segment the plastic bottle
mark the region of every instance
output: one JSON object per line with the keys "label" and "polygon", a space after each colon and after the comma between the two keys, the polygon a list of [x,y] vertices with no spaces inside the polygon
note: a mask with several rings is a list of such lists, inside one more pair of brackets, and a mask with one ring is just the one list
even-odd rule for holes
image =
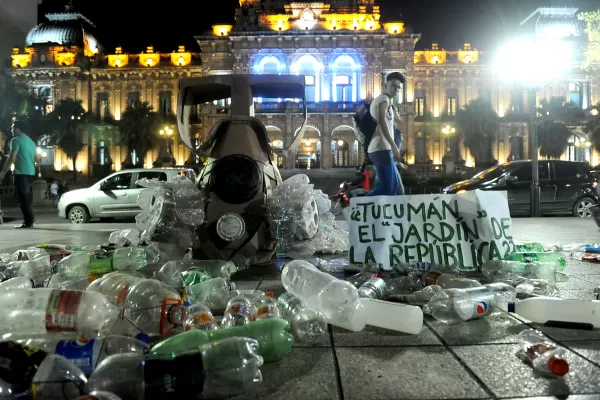
{"label": "plastic bottle", "polygon": [[74,400],[123,400],[118,396],[112,393],[107,392],[103,391],[93,391],[77,398]]}
{"label": "plastic bottle", "polygon": [[360,300],[365,318],[365,324],[410,334],[417,334],[421,331],[423,323],[423,312],[420,307],[390,302],[369,298],[361,298]]}
{"label": "plastic bottle", "polygon": [[432,285],[436,285],[442,287],[443,289],[456,288],[460,289],[463,288],[469,288],[482,286],[482,284],[476,280],[463,277],[455,274],[443,273],[439,271],[429,271],[422,276],[422,280],[427,286]]}
{"label": "plastic bottle", "polygon": [[255,303],[249,298],[245,296],[237,296],[230,299],[227,304],[224,316],[221,322],[222,327],[227,328],[244,325],[252,321],[257,309]]}
{"label": "plastic bottle", "polygon": [[33,288],[33,280],[28,278],[22,277],[16,277],[7,280],[3,282],[0,282],[0,292],[8,289],[22,289]]}
{"label": "plastic bottle", "polygon": [[182,301],[177,291],[169,285],[154,279],[142,279],[133,284],[129,289],[123,306],[126,310],[125,317],[130,322],[141,332],[151,335],[164,335],[171,332],[184,323],[187,313]]}
{"label": "plastic bottle", "polygon": [[[230,388],[239,393],[263,380],[259,369],[263,362],[262,357],[257,354],[258,344],[255,340],[242,337],[233,337],[214,343],[208,343],[201,347],[197,346],[184,352],[152,354],[145,356],[137,354],[121,354],[110,356],[100,364],[87,383],[87,389],[91,391],[96,390],[109,391],[127,399],[141,400],[195,398],[207,392],[217,392],[222,388]],[[217,388],[210,387],[217,384]]]}
{"label": "plastic bottle", "polygon": [[347,278],[346,280],[358,288],[359,287],[370,279],[378,276],[376,275],[378,274],[366,271],[364,272],[360,272]]}
{"label": "plastic bottle", "polygon": [[300,298],[289,293],[284,293],[278,297],[278,304],[281,316],[288,321],[296,338],[303,342],[310,343],[316,343],[321,337],[327,333],[327,323],[324,316],[317,310],[309,308],[307,304]]}
{"label": "plastic bottle", "polygon": [[235,289],[235,284],[229,282],[223,278],[220,277],[214,278],[207,281],[190,286],[185,289],[188,296],[189,304],[202,303],[211,308],[218,308],[222,309],[226,304],[226,301],[230,291]]}
{"label": "plastic bottle", "polygon": [[59,355],[49,354],[42,350],[29,347],[13,342],[1,342],[0,347],[0,354],[2,358],[0,365],[0,386],[3,390],[2,397],[13,399],[36,399],[43,400],[56,399],[70,400],[84,394],[84,387],[86,380],[84,373],[70,361]]}
{"label": "plastic bottle", "polygon": [[384,280],[377,277],[375,277],[370,279],[361,285],[358,289],[358,295],[362,298],[381,299],[385,296],[386,292],[386,284]]}
{"label": "plastic bottle", "polygon": [[533,329],[527,329],[519,333],[518,340],[522,342],[523,346],[523,351],[526,358],[535,370],[543,374],[557,376],[563,376],[567,374],[569,370],[569,362],[562,357],[566,354],[566,350],[547,339],[541,332]]}
{"label": "plastic bottle", "polygon": [[18,261],[14,261],[9,263],[3,272],[3,275],[7,278],[20,277],[31,278],[34,282],[34,287],[39,287],[43,285],[44,281],[48,279],[52,274],[52,268],[49,255],[41,254],[32,260]]}
{"label": "plastic bottle", "polygon": [[364,316],[360,311],[359,295],[356,288],[350,283],[336,278],[320,271],[310,263],[302,260],[294,260],[287,263],[282,269],[281,274],[282,284],[287,291],[299,297],[307,303],[309,307],[319,310],[331,324],[355,331],[361,331],[364,327]]}
{"label": "plastic bottle", "polygon": [[555,264],[558,272],[563,272],[567,265],[565,256],[563,252],[554,251],[556,252],[540,252],[518,253],[513,253],[506,257],[505,260],[515,261],[523,263],[530,263],[534,262],[545,263],[550,263]]}
{"label": "plastic bottle", "polygon": [[192,305],[187,308],[187,317],[184,323],[184,327],[186,331],[193,329],[204,330],[215,330],[220,328],[214,317],[210,309],[206,306],[200,303],[197,303]]}
{"label": "plastic bottle", "polygon": [[67,291],[41,288],[39,289],[16,289],[0,292],[0,334],[7,333],[17,333],[40,334],[51,332],[67,332],[76,333],[81,337],[89,337],[106,336],[118,320],[120,315],[120,309],[109,303],[105,296],[98,293],[83,291]]}
{"label": "plastic bottle", "polygon": [[290,327],[287,321],[277,318],[272,318],[248,323],[242,326],[210,331],[191,330],[178,334],[159,343],[152,348],[151,354],[166,354],[182,352],[216,341],[235,336],[248,337],[257,340],[259,344],[259,351],[264,360],[268,362],[278,361],[291,351],[293,343],[293,336],[290,332]]}
{"label": "plastic bottle", "polygon": [[277,299],[276,299],[271,296],[263,296],[259,301],[258,307],[254,317],[255,320],[267,319],[272,318],[282,318],[279,311]]}
{"label": "plastic bottle", "polygon": [[600,301],[596,300],[586,301],[565,299],[549,297],[533,297],[514,303],[508,303],[508,311],[519,315],[535,323],[564,327],[591,328],[600,328]]}
{"label": "plastic bottle", "polygon": [[182,261],[177,260],[165,263],[158,272],[159,279],[168,284],[178,287],[183,286],[183,279],[181,273],[191,268],[206,272],[212,277],[221,277],[229,280],[232,274],[236,272],[237,268],[232,262],[220,260],[200,260]]}
{"label": "plastic bottle", "polygon": [[48,353],[60,355],[71,361],[84,372],[86,376],[89,376],[100,362],[108,356],[121,353],[132,352],[142,354],[149,352],[148,342],[146,343],[132,337],[112,335],[101,339],[89,338],[85,338],[61,340],[45,337],[13,340],[25,346],[42,350]]}
{"label": "plastic bottle", "polygon": [[535,242],[525,242],[527,243],[517,244],[515,246],[515,252],[518,253],[545,252],[544,247],[541,243]]}
{"label": "plastic bottle", "polygon": [[86,290],[100,293],[106,296],[111,303],[117,306],[122,306],[126,299],[129,292],[129,288],[136,283],[145,279],[145,278],[122,273],[120,272],[112,272],[92,282]]}

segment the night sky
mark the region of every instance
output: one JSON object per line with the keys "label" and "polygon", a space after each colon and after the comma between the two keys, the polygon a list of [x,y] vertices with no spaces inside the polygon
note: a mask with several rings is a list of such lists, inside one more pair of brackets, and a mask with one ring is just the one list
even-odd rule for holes
{"label": "night sky", "polygon": [[[157,51],[174,51],[178,45],[196,46],[193,36],[206,32],[213,23],[232,23],[237,0],[219,0],[215,1],[197,0],[172,0],[154,3],[146,1],[103,0],[99,2],[91,0],[74,0],[75,7],[95,23],[98,29],[97,38],[110,50],[121,44],[126,52],[136,52],[144,49],[148,45],[154,45]],[[569,1],[547,0],[395,0],[380,0],[383,18],[401,20],[423,35],[417,48],[428,48],[434,41],[447,50],[461,48],[463,43],[469,41],[476,49],[491,50],[517,29],[520,22],[539,6],[561,6],[578,7],[581,11],[600,8],[597,0],[573,0]],[[48,4],[57,11],[63,10],[64,0],[45,0],[43,4]]]}

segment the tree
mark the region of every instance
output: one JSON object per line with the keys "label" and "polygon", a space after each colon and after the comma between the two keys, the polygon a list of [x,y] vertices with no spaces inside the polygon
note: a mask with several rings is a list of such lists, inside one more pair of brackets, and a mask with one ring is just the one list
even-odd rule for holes
{"label": "tree", "polygon": [[589,69],[593,63],[600,62],[600,10],[595,11],[579,13],[578,18],[586,23],[585,32],[588,36],[588,45],[585,54],[583,65],[584,69]]}
{"label": "tree", "polygon": [[471,101],[457,112],[456,120],[457,126],[457,131],[462,137],[465,144],[474,158],[476,166],[488,166],[496,163],[492,154],[492,146],[496,139],[496,136],[500,121],[498,115],[493,109],[490,103],[481,99],[477,99]]}
{"label": "tree", "polygon": [[600,150],[600,102],[598,104],[590,108],[590,112],[588,120],[585,128],[585,132],[587,133],[590,138],[590,141],[593,147]]}
{"label": "tree", "polygon": [[77,100],[69,98],[59,100],[51,115],[52,119],[52,126],[57,146],[63,150],[68,158],[72,160],[73,166],[74,178],[77,179],[77,170],[76,165],[78,155],[86,146],[83,139],[88,123],[89,115],[83,107],[81,100]]}
{"label": "tree", "polygon": [[572,103],[566,103],[561,97],[552,97],[548,100],[543,98],[540,102],[540,106],[537,109],[538,118],[537,119],[538,142],[541,155],[548,158],[559,158],[562,154],[568,143],[568,139],[572,134],[566,125],[582,120],[585,116],[582,109]]}
{"label": "tree", "polygon": [[[137,101],[127,107],[121,119],[118,123],[120,133],[121,143],[127,144],[128,148],[128,154],[124,165],[138,166],[142,165],[146,155],[154,146],[157,142],[156,134],[161,121],[158,114],[153,111],[153,107],[147,102]],[[131,156],[135,150],[135,159]]]}
{"label": "tree", "polygon": [[43,101],[30,93],[28,86],[24,83],[16,80],[5,74],[0,73],[0,133],[4,133],[8,138],[13,119],[20,119],[27,123],[28,127],[27,133],[35,142],[47,130],[47,122],[43,113]]}

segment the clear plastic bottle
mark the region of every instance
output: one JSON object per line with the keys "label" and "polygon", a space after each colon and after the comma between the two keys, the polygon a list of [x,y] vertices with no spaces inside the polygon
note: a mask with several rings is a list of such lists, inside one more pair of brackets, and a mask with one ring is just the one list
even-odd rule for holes
{"label": "clear plastic bottle", "polygon": [[183,323],[187,315],[187,312],[177,291],[170,286],[160,281],[152,279],[142,279],[133,284],[129,289],[123,307],[126,309],[125,318],[135,326],[139,331],[149,335],[164,335],[170,333]]}
{"label": "clear plastic bottle", "polygon": [[386,284],[384,280],[377,277],[375,277],[370,279],[361,285],[358,289],[358,295],[362,298],[382,299],[386,293]]}
{"label": "clear plastic bottle", "polygon": [[245,296],[237,296],[232,298],[228,301],[224,316],[221,322],[221,326],[224,328],[228,328],[236,326],[242,326],[252,321],[257,309],[255,304],[252,300]]}
{"label": "clear plastic bottle", "polygon": [[123,305],[128,296],[130,287],[146,278],[129,275],[119,272],[112,272],[92,282],[87,289],[87,291],[97,292],[106,296],[111,303],[119,307]]}
{"label": "clear plastic bottle", "polygon": [[74,400],[123,400],[123,399],[115,394],[109,392],[101,391],[93,391],[77,398]]}
{"label": "clear plastic bottle", "polygon": [[[87,383],[87,389],[112,392],[124,398],[133,400],[162,399],[178,396],[177,398],[197,398],[201,393],[208,397],[212,394],[241,394],[263,380],[259,369],[263,363],[263,359],[258,353],[258,344],[256,340],[240,337],[232,337],[180,353],[152,354],[145,357],[138,354],[121,354],[110,356],[100,364]],[[224,390],[235,391],[229,393]]]}
{"label": "clear plastic bottle", "polygon": [[268,319],[271,318],[282,318],[279,311],[277,299],[276,299],[271,296],[263,296],[259,301],[257,310],[254,317],[254,320]]}
{"label": "clear plastic bottle", "polygon": [[198,270],[204,271],[214,278],[219,277],[229,280],[231,276],[237,269],[235,265],[231,261],[215,260],[200,260],[182,261],[177,260],[165,263],[158,272],[158,276],[160,280],[175,287],[179,287],[183,286],[183,279],[181,273],[191,268],[195,268]]}
{"label": "clear plastic bottle", "polygon": [[211,308],[218,308],[222,309],[225,305],[230,291],[235,289],[235,284],[229,282],[223,278],[219,277],[220,278],[214,278],[207,281],[190,286],[185,289],[188,296],[188,300],[190,304],[201,303],[206,305]]}
{"label": "clear plastic bottle", "polygon": [[445,273],[438,271],[429,271],[422,276],[422,281],[427,285],[438,285],[444,289],[448,289],[453,288],[460,289],[476,287],[482,286],[482,284],[476,280],[463,277],[459,275]]}
{"label": "clear plastic bottle", "polygon": [[347,278],[346,280],[358,288],[359,287],[370,279],[373,278],[377,277],[377,274],[372,272],[364,271],[365,272],[360,272]]}
{"label": "clear plastic bottle", "polygon": [[184,327],[187,332],[187,330],[196,329],[205,331],[208,330],[215,330],[220,328],[212,313],[210,308],[200,303],[197,303],[187,307],[187,317],[184,323]]}
{"label": "clear plastic bottle", "polygon": [[124,336],[112,335],[101,339],[91,338],[66,339],[62,340],[44,337],[25,339],[15,339],[14,341],[28,347],[39,349],[52,354],[57,354],[64,357],[72,362],[85,373],[88,377],[101,361],[111,355],[115,354],[131,352],[141,354],[145,354],[149,352],[149,348],[148,343],[145,343],[135,338]]}
{"label": "clear plastic bottle", "polygon": [[546,375],[559,376],[563,376],[567,374],[569,370],[569,362],[562,357],[566,354],[566,350],[552,342],[539,331],[532,329],[527,329],[519,333],[518,339],[523,345],[523,352],[525,357],[536,371]]}
{"label": "clear plastic bottle", "polygon": [[1,393],[2,399],[6,394],[11,399],[66,400],[70,400],[84,394],[84,388],[86,380],[85,374],[70,361],[59,355],[49,354],[42,350],[24,346],[14,342],[1,342],[0,347],[0,353],[2,357],[2,363],[0,363],[0,386],[5,393]]}
{"label": "clear plastic bottle", "polygon": [[360,331],[364,328],[364,316],[361,312],[357,289],[350,283],[336,278],[319,270],[307,261],[299,260],[289,261],[282,269],[281,276],[283,287],[289,292],[299,297],[307,303],[309,307],[314,308],[323,313],[329,323],[348,329]]}
{"label": "clear plastic bottle", "polygon": [[300,341],[308,343],[314,343],[319,341],[321,337],[327,333],[327,323],[324,316],[317,310],[309,308],[305,301],[290,293],[284,293],[278,297],[278,304],[281,316],[289,322],[294,334]]}
{"label": "clear plastic bottle", "polygon": [[0,282],[0,291],[3,291],[7,289],[24,289],[33,288],[33,280],[28,278],[22,277],[16,277],[7,280],[3,282]]}
{"label": "clear plastic bottle", "polygon": [[444,295],[449,297],[443,298],[438,298],[434,297],[431,302],[424,305],[423,312],[431,315],[438,320],[450,324],[455,324],[474,319],[486,317],[497,311],[497,308],[504,310],[508,310],[508,304],[516,298],[516,290],[509,285],[502,283],[495,283],[479,287],[464,289],[448,289],[444,290]]}
{"label": "clear plastic bottle", "polygon": [[46,280],[52,275],[52,268],[49,255],[45,254],[39,254],[33,260],[15,261],[9,263],[3,272],[4,278],[23,277],[33,279],[35,287],[41,287]]}
{"label": "clear plastic bottle", "polygon": [[90,274],[89,269],[91,256],[89,252],[81,252],[74,252],[70,255],[61,259],[58,263],[56,268],[57,274],[65,280],[88,276]]}
{"label": "clear plastic bottle", "polygon": [[109,303],[105,296],[98,293],[83,291],[67,291],[41,288],[39,289],[16,289],[0,292],[0,334],[7,333],[17,333],[40,334],[51,332],[67,332],[76,333],[82,337],[89,337],[106,336],[119,319],[121,310]]}

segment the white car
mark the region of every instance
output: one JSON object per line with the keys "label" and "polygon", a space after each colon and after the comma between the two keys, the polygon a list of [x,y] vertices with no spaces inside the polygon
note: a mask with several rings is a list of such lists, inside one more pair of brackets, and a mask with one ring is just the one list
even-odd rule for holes
{"label": "white car", "polygon": [[106,219],[120,217],[135,217],[141,210],[137,203],[138,195],[144,188],[135,184],[140,178],[157,179],[161,181],[167,181],[178,175],[184,175],[193,180],[195,176],[193,169],[183,168],[163,168],[143,169],[121,170],[110,175],[88,188],[72,190],[63,194],[58,202],[58,213],[60,217],[69,219],[74,224],[88,223],[92,218]]}

